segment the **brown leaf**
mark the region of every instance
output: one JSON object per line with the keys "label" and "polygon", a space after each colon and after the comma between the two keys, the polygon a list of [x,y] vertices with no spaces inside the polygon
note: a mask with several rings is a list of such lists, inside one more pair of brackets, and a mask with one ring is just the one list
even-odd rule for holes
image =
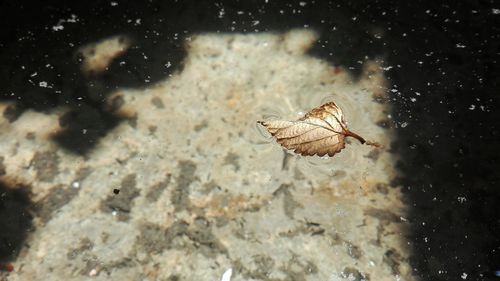
{"label": "brown leaf", "polygon": [[296,121],[284,121],[280,120],[262,121],[257,122],[266,127],[273,137],[274,136],[279,144],[288,149],[305,156],[311,156],[316,154],[320,156],[328,155],[333,156],[345,147],[344,139],[347,137],[352,137],[356,139],[361,143],[378,147],[377,143],[368,142],[360,136],[348,130],[344,119],[342,110],[333,102],[329,102],[319,107],[313,109],[304,116]]}

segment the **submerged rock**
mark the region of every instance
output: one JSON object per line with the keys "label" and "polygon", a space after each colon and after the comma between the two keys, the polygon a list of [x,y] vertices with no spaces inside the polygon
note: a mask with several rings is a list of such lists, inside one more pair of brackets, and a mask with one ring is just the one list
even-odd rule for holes
{"label": "submerged rock", "polygon": [[[357,82],[343,69],[306,54],[317,38],[316,33],[305,30],[295,30],[287,33],[235,34],[201,34],[190,39],[182,71],[148,88],[139,90],[120,89],[107,98],[111,107],[119,116],[133,116],[133,122],[121,122],[107,133],[91,151],[82,156],[61,149],[49,137],[60,129],[57,119],[61,112],[46,114],[27,112],[13,122],[1,119],[0,152],[4,156],[2,179],[31,185],[33,200],[42,204],[46,197],[61,189],[71,195],[36,221],[37,226],[15,263],[23,266],[8,280],[86,280],[91,275],[97,280],[143,279],[154,280],[174,276],[180,280],[218,280],[227,268],[233,268],[233,280],[342,280],[346,276],[376,280],[394,280],[396,274],[403,280],[413,280],[408,262],[409,253],[404,209],[399,188],[386,188],[395,176],[395,156],[389,152],[392,135],[391,126],[379,126],[388,122],[389,104],[385,103],[386,83],[382,69],[376,61],[366,61],[363,74]],[[275,117],[292,120],[328,100],[333,100],[344,110],[351,129],[382,144],[386,148],[378,149],[352,142],[349,149],[332,158],[303,157],[286,153],[256,126],[256,120]],[[75,254],[82,240],[93,246]],[[85,178],[78,175],[83,168],[86,172]],[[79,192],[69,192],[71,188],[78,188]]]}

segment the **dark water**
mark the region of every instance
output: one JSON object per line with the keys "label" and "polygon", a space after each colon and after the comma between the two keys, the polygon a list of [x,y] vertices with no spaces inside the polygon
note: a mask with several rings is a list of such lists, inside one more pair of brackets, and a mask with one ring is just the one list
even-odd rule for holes
{"label": "dark water", "polygon": [[[468,273],[467,280],[498,280],[493,273],[500,268],[500,198],[500,148],[499,81],[500,37],[500,3],[493,1],[354,1],[308,1],[287,3],[271,1],[225,1],[214,3],[195,1],[138,1],[133,4],[117,2],[116,7],[102,1],[34,3],[12,1],[0,3],[0,80],[0,99],[16,102],[3,116],[13,121],[26,109],[45,111],[65,105],[72,107],[72,112],[60,120],[67,130],[53,138],[61,147],[78,154],[87,154],[107,131],[123,121],[123,117],[113,115],[102,106],[106,96],[117,87],[141,88],[167,77],[172,71],[179,70],[184,57],[183,38],[201,32],[244,32],[285,31],[295,27],[308,27],[319,31],[322,36],[310,54],[348,68],[356,76],[365,58],[383,58],[391,69],[386,73],[392,85],[391,97],[397,137],[391,149],[401,157],[398,166],[400,175],[395,184],[403,187],[412,227],[410,240],[414,245],[411,263],[415,274],[425,280],[458,280],[464,271]],[[126,34],[140,42],[125,55],[130,63],[123,67],[115,63],[103,77],[87,79],[82,76],[71,48],[116,34]],[[7,262],[13,259],[30,229],[31,212],[37,206],[30,206],[27,195],[11,191],[7,183],[0,187],[0,229],[0,259]],[[53,33],[52,28],[61,19],[70,19],[72,14],[77,16],[77,23],[64,23],[64,30]],[[38,81],[52,81],[53,87],[42,94],[32,95],[35,91],[39,92]],[[90,96],[88,90],[97,83],[104,85],[98,96]],[[87,128],[89,132],[81,139],[80,128]],[[166,56],[171,64],[171,68],[164,68]],[[37,77],[30,79],[32,72],[37,72]],[[138,19],[140,24],[132,24]]]}

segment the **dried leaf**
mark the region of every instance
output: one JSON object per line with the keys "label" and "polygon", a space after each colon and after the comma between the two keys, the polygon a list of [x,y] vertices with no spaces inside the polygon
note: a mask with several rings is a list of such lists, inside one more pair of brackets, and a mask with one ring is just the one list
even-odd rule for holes
{"label": "dried leaf", "polygon": [[311,156],[316,154],[319,156],[327,155],[332,156],[341,151],[345,146],[345,137],[352,137],[357,139],[360,143],[379,147],[379,144],[367,141],[359,135],[348,130],[344,118],[342,110],[333,102],[329,102],[319,107],[313,109],[304,116],[296,121],[284,121],[280,120],[262,121],[257,122],[266,127],[272,136],[276,138],[277,142],[286,148],[304,156]]}

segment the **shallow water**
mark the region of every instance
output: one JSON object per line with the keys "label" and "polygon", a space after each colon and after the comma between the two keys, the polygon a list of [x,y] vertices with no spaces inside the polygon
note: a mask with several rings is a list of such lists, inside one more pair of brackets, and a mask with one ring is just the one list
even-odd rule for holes
{"label": "shallow water", "polygon": [[[114,2],[81,6],[77,4],[26,6],[7,4],[0,11],[6,32],[2,36],[0,58],[4,67],[0,106],[3,117],[0,124],[0,280],[85,280],[91,279],[198,280],[497,280],[500,229],[498,225],[498,139],[497,89],[498,9],[490,4],[424,2],[401,4],[314,2],[283,3],[270,1],[242,3],[152,2],[138,4]],[[274,119],[294,120],[327,101],[335,101],[343,110],[350,130],[383,145],[379,150],[350,140],[343,151],[333,157],[305,157],[283,150],[256,121]]]}

